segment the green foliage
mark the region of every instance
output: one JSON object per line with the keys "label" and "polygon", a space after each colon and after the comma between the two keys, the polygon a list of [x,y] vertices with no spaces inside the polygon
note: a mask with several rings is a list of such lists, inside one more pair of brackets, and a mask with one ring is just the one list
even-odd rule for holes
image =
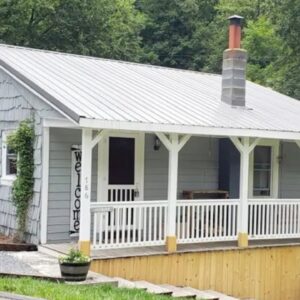
{"label": "green foliage", "polygon": [[62,263],[85,263],[90,261],[90,258],[87,256],[83,255],[81,251],[80,250],[71,248],[66,256],[63,256],[59,258],[59,261]]}
{"label": "green foliage", "polygon": [[133,0],[21,0],[13,0],[9,1],[5,0],[0,0],[0,40],[10,44],[53,50],[120,59],[132,60],[137,61],[141,55],[140,40],[139,33],[143,25],[143,16],[135,8]]}
{"label": "green foliage", "polygon": [[34,151],[33,147],[34,139],[34,130],[32,124],[29,120],[27,120],[20,123],[19,127],[13,134],[8,137],[8,146],[15,150],[18,156],[17,165],[17,177],[13,184],[12,193],[12,199],[14,204],[16,208],[16,212],[18,221],[18,239],[23,240],[26,224],[27,213],[29,202],[33,195],[33,187],[34,181],[33,177],[34,167],[34,156],[33,158]]}
{"label": "green foliage", "polygon": [[274,26],[264,15],[254,21],[249,21],[245,30],[245,36],[243,42],[243,48],[247,49],[249,58],[248,57],[247,73],[248,79],[261,84],[269,86],[276,86],[277,70],[277,62],[283,51],[282,47],[283,41],[277,33]]}
{"label": "green foliage", "polygon": [[175,0],[171,1],[151,0],[141,0],[139,6],[146,16],[146,23],[145,28],[142,32],[144,50],[145,54],[144,61],[156,64],[173,67],[198,70],[204,67],[207,54],[207,43],[210,37],[207,25],[213,20],[214,14],[214,4],[218,1],[194,0]]}
{"label": "green foliage", "polygon": [[29,278],[14,278],[2,277],[0,280],[0,290],[29,296],[33,296],[45,299],[58,300],[87,300],[91,299],[122,300],[170,300],[170,296],[163,296],[151,294],[139,289],[131,289],[119,288],[108,285],[72,285],[64,283],[57,283],[46,281],[36,280]]}
{"label": "green foliage", "polygon": [[162,65],[172,67],[220,73],[222,65],[222,54],[228,43],[228,16],[238,14],[244,17],[243,26],[244,45],[249,53],[248,78],[257,82],[274,88],[279,91],[300,99],[300,0],[148,0],[0,0],[0,41],[6,43],[67,52]]}

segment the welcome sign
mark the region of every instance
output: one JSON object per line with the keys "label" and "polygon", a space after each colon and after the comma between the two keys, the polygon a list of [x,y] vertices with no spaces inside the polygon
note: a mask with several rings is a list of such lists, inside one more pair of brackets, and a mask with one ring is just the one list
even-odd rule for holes
{"label": "welcome sign", "polygon": [[72,158],[71,163],[72,167],[71,180],[71,200],[70,223],[70,232],[71,236],[78,236],[79,232],[80,224],[80,208],[81,204],[80,200],[81,192],[81,175],[82,155],[81,146],[75,145],[71,147]]}

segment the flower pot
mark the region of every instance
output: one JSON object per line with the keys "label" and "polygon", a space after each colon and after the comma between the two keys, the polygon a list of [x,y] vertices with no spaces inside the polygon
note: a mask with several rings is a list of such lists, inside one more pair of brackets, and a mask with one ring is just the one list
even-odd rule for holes
{"label": "flower pot", "polygon": [[86,280],[90,265],[90,260],[89,262],[79,263],[61,262],[59,263],[62,277],[67,281],[82,281]]}

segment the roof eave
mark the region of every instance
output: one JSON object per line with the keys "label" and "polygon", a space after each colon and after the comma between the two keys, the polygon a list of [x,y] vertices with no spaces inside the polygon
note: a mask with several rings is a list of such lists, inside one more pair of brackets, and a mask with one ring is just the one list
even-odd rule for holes
{"label": "roof eave", "polygon": [[212,136],[229,137],[233,136],[240,137],[254,137],[270,139],[291,140],[300,140],[300,132],[285,131],[263,130],[253,129],[231,128],[209,127],[185,125],[169,124],[141,123],[143,122],[115,121],[94,119],[84,118],[80,118],[79,123],[80,127],[86,128],[97,129],[124,130],[132,131],[151,132],[158,132],[171,133],[186,134],[197,135]]}
{"label": "roof eave", "polygon": [[11,77],[27,89],[49,105],[60,113],[68,119],[77,124],[79,124],[80,116],[70,109],[60,101],[47,92],[41,88],[35,83],[19,72],[12,67],[1,59],[0,60],[0,68]]}

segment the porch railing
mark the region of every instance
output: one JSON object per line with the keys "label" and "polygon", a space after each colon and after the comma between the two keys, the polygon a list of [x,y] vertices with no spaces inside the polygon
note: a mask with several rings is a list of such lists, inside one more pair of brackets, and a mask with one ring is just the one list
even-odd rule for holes
{"label": "porch railing", "polygon": [[177,238],[179,243],[187,243],[211,241],[237,240],[237,223],[239,200],[231,200],[227,199],[225,200],[181,200],[177,201]]}
{"label": "porch railing", "polygon": [[[142,246],[165,245],[168,202],[164,201],[125,201],[91,203],[92,223],[92,240],[94,249],[135,247]],[[206,200],[178,200],[176,204],[176,234],[178,243],[186,243],[236,240],[238,233],[238,224],[239,200],[226,199]],[[300,200],[294,199],[248,199],[248,231],[250,239],[267,239],[300,238]]]}
{"label": "porch railing", "polygon": [[249,221],[248,225],[249,237],[251,239],[276,239],[300,237],[300,201],[296,199],[249,199]]}
{"label": "porch railing", "polygon": [[140,246],[163,245],[165,241],[166,230],[165,223],[167,216],[167,201],[134,201],[125,203],[119,202],[99,202],[91,204],[91,208],[93,225],[92,239],[94,249],[113,248],[135,247]]}

